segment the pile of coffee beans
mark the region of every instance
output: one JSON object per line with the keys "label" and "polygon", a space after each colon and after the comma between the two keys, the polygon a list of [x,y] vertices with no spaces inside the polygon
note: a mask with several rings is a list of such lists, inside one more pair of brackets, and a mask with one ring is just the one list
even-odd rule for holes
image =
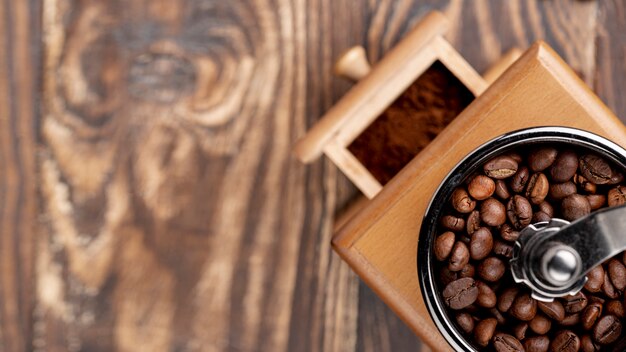
{"label": "pile of coffee beans", "polygon": [[626,187],[622,184],[624,176],[621,169],[599,156],[584,150],[566,149],[556,145],[540,145],[529,151],[517,151],[498,156],[487,162],[461,186],[454,191],[440,220],[439,230],[434,245],[440,292],[451,319],[478,350],[543,352],[548,351],[568,352],[573,351],[626,351],[626,338],[621,336],[626,314],[624,292],[626,288],[626,252],[593,269],[588,275],[588,282],[581,292],[546,303],[533,299],[528,288],[513,281],[509,266],[514,243],[518,238],[521,230],[530,224],[557,218],[573,221],[603,207],[626,204]]}

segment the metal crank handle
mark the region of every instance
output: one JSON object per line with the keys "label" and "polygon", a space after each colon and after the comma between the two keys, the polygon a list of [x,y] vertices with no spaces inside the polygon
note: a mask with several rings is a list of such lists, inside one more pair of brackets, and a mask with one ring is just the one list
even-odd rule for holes
{"label": "metal crank handle", "polygon": [[566,220],[554,219],[550,222],[531,225],[523,230],[515,247],[511,266],[515,281],[527,284],[533,291],[533,297],[543,301],[551,301],[555,298],[578,292],[584,285],[586,281],[586,275],[591,269],[626,249],[626,205],[596,211],[569,224]]}

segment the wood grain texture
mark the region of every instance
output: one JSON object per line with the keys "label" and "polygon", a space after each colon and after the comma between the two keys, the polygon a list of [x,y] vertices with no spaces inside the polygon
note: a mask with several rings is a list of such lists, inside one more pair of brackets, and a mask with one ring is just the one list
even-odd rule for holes
{"label": "wood grain texture", "polygon": [[1,1],[0,6],[0,46],[2,50],[0,57],[0,163],[0,236],[0,344],[1,351],[22,351],[30,349],[32,343],[33,329],[32,313],[34,305],[33,295],[34,281],[33,269],[35,249],[34,244],[37,219],[36,193],[35,136],[35,115],[38,110],[36,84],[38,77],[39,48],[30,44],[39,42],[38,5],[36,1]]}
{"label": "wood grain texture", "polygon": [[607,1],[315,0],[302,1],[140,0],[119,1],[71,0],[3,0],[0,7],[0,43],[4,49],[0,59],[0,250],[1,272],[0,351],[265,351],[306,350],[344,351],[417,350],[420,342],[380,300],[328,248],[334,219],[359,194],[327,159],[304,168],[289,155],[292,145],[351,85],[332,76],[333,62],[345,49],[364,44],[370,61],[375,64],[429,9],[442,9],[454,25],[447,39],[481,72],[513,45],[525,48],[535,39],[546,38],[623,119],[626,111],[621,95],[624,83],[624,10],[621,1]]}
{"label": "wood grain texture", "polygon": [[622,121],[626,121],[626,101],[624,97],[626,90],[626,2],[617,0],[599,2],[597,35],[596,40],[596,66],[594,78],[594,88],[597,93]]}

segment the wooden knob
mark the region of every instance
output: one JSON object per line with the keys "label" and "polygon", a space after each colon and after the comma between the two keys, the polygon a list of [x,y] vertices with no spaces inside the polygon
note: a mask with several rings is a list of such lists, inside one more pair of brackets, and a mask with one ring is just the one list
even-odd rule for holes
{"label": "wooden knob", "polygon": [[334,70],[336,75],[355,81],[358,81],[367,75],[371,71],[371,67],[367,59],[365,49],[361,46],[356,46],[349,49],[339,57],[335,65]]}

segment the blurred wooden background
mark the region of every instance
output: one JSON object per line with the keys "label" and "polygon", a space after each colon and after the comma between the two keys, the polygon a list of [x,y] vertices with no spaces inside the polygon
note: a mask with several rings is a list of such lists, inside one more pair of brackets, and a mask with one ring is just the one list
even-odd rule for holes
{"label": "blurred wooden background", "polygon": [[619,0],[608,1],[304,0],[1,0],[0,17],[0,351],[358,351],[419,350],[420,342],[331,251],[329,244],[334,218],[358,193],[327,159],[305,168],[290,155],[291,146],[351,85],[331,75],[333,61],[344,49],[357,44],[365,45],[371,62],[377,62],[427,10],[441,9],[455,25],[448,38],[478,71],[483,71],[512,45],[524,48],[540,37],[550,43],[620,117],[626,118],[626,2]]}

